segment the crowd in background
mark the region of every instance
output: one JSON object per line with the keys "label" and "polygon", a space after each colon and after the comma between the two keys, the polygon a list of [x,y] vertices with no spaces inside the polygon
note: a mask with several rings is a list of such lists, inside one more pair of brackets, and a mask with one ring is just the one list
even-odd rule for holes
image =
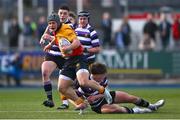
{"label": "crowd in background", "polygon": [[[156,14],[148,13],[144,24],[141,32],[142,36],[135,41],[133,34],[134,27],[130,23],[130,19],[128,15],[125,15],[118,19],[121,21],[120,26],[115,26],[119,28],[115,31],[113,31],[113,19],[110,13],[105,10],[101,18],[100,28],[93,27],[99,31],[98,33],[103,49],[113,49],[120,50],[125,51],[123,50],[129,51],[134,44],[132,44],[134,41],[137,42],[136,50],[149,50],[147,51],[157,50],[158,47],[161,50],[170,50],[169,47],[173,40],[173,50],[180,50],[180,18],[176,16],[169,19],[169,15],[168,17],[167,14],[160,14],[157,18]],[[12,17],[9,21],[7,38],[8,36],[8,50],[12,51],[16,53],[8,54],[3,60],[5,62],[2,67],[7,68],[3,71],[7,78],[8,84],[10,84],[10,79],[13,78],[17,86],[21,85],[20,80],[21,73],[17,74],[17,70],[21,71],[21,66],[19,63],[20,59],[18,54],[14,51],[30,50],[42,49],[39,43],[39,41],[47,26],[47,20],[46,16],[39,16],[38,21],[34,21],[30,15],[26,15],[24,18],[24,24],[22,28],[18,23],[17,17]],[[77,19],[77,16],[74,15],[73,17]],[[160,44],[156,43],[160,42]]]}
{"label": "crowd in background", "polygon": [[[163,13],[158,16],[158,20],[154,13],[148,13],[144,24],[142,30],[140,34],[142,33],[142,37],[137,41],[137,50],[155,50],[159,48],[161,50],[169,50],[171,49],[169,48],[171,43],[173,43],[173,49],[170,50],[180,50],[179,49],[180,47],[179,42],[180,44],[180,20],[177,15],[170,19],[169,18],[167,14]],[[132,27],[134,27],[130,25],[128,16],[124,16],[121,20],[122,20],[121,24],[118,29],[113,36],[111,28],[112,28],[112,25],[110,15],[105,15],[109,13],[104,13],[102,18],[103,27],[102,25],[103,35],[103,40],[104,46],[113,47],[110,45],[114,45],[118,50],[130,50],[130,47],[134,39],[132,35]],[[110,41],[109,36],[109,35],[112,35]],[[159,42],[161,44],[156,44]]]}
{"label": "crowd in background", "polygon": [[[160,47],[161,50],[169,50],[170,42],[173,42],[173,50],[178,50],[180,45],[180,21],[178,17],[173,17],[172,19],[174,20],[169,21],[166,14],[161,14],[158,19],[157,19],[155,15],[151,13],[147,14],[147,19],[144,24],[143,28],[141,32],[142,36],[137,42],[136,50],[155,50]],[[38,22],[33,21],[31,17],[27,15],[24,18],[24,27],[22,28],[18,25],[17,18],[13,17],[10,21],[8,32],[9,44],[10,49],[16,49],[20,50],[27,49],[33,49],[40,48],[39,44],[39,40],[43,32],[46,28],[47,24],[45,16],[40,16]],[[105,50],[106,49],[115,48],[119,50],[130,50],[130,46],[132,46],[132,43],[134,39],[132,35],[132,27],[134,27],[130,25],[128,16],[126,15],[121,18],[121,25],[120,25],[118,30],[113,33],[112,28],[112,22],[113,18],[111,16],[108,12],[104,12],[102,15],[102,19],[100,25],[101,25],[99,31],[102,31],[99,33],[100,39],[101,37],[101,42]],[[158,40],[160,40],[160,45],[157,44]]]}

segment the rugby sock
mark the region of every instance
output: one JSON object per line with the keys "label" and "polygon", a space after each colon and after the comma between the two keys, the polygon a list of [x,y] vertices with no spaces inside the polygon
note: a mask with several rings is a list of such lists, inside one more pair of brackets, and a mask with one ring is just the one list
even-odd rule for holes
{"label": "rugby sock", "polygon": [[63,100],[62,103],[66,105],[70,105],[69,104],[68,100]]}
{"label": "rugby sock", "polygon": [[68,101],[66,97],[67,96],[61,95],[60,98],[61,96],[62,104],[64,104],[68,105]]}
{"label": "rugby sock", "polygon": [[60,96],[61,101],[62,100],[67,100],[66,95],[65,97],[62,93]]}
{"label": "rugby sock", "polygon": [[127,111],[127,113],[132,114],[134,113],[133,109],[123,106]]}
{"label": "rugby sock", "polygon": [[98,91],[100,94],[103,94],[105,90],[106,89],[102,86],[101,86]]}
{"label": "rugby sock", "polygon": [[50,80],[46,82],[44,82],[44,89],[46,93],[48,100],[52,100],[52,85]]}
{"label": "rugby sock", "polygon": [[148,107],[149,106],[149,102],[147,102],[147,101],[140,98],[135,104],[135,105],[143,107]]}

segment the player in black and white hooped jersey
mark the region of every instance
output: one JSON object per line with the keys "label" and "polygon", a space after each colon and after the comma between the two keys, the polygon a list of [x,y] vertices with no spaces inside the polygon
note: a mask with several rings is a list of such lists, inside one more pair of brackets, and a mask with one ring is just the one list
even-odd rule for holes
{"label": "player in black and white hooped jersey", "polygon": [[[110,91],[110,93],[112,97],[112,102],[111,104],[107,104],[107,102],[104,97],[104,95],[98,93],[98,91],[87,87],[82,87],[77,85],[77,92],[76,92],[78,96],[87,99],[90,105],[92,110],[97,113],[127,113],[131,114],[136,113],[136,114],[143,113],[147,113],[152,112],[157,110],[164,105],[165,101],[163,99],[156,102],[157,103],[152,104],[145,100],[141,98],[127,93],[128,92],[118,91]],[[90,80],[94,80],[104,87],[108,87],[108,81],[106,75],[107,77],[107,70],[106,65],[96,62],[90,65],[90,69],[91,75]],[[124,106],[116,105],[121,103],[131,103],[135,105],[137,105],[133,108],[126,107]]]}
{"label": "player in black and white hooped jersey", "polygon": [[98,37],[98,35],[94,28],[91,26],[89,22],[90,22],[90,13],[86,11],[82,11],[78,13],[78,26],[75,30],[76,33],[78,38],[83,46],[84,48],[84,55],[86,58],[89,65],[93,63],[94,61],[95,63],[95,58],[97,53],[99,53],[101,49],[100,45],[100,41]]}

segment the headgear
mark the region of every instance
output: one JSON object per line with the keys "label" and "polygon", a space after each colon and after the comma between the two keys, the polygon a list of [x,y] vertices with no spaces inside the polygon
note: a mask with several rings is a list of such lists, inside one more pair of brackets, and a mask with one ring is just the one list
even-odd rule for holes
{"label": "headgear", "polygon": [[61,25],[60,19],[58,14],[54,12],[53,12],[48,16],[47,21],[47,22],[54,21],[57,23],[57,27],[58,29]]}
{"label": "headgear", "polygon": [[79,11],[78,17],[84,17],[82,16],[87,17],[89,18],[90,17],[90,13],[86,11],[81,11],[80,13]]}

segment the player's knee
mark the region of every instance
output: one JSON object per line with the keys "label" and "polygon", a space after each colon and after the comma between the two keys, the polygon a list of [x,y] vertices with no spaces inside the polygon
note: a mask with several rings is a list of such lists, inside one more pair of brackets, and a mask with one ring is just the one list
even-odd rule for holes
{"label": "player's knee", "polygon": [[48,78],[50,75],[49,70],[43,70],[42,73],[42,77],[44,78]]}

